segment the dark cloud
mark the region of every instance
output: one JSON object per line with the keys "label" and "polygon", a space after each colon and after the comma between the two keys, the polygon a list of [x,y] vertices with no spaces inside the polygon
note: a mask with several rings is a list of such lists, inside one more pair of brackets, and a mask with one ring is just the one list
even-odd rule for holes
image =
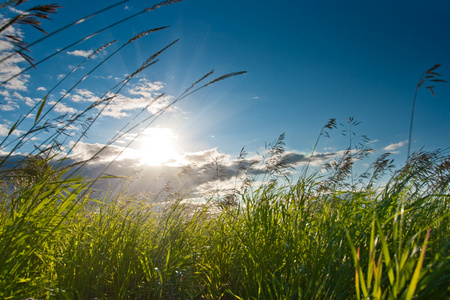
{"label": "dark cloud", "polygon": [[282,161],[287,164],[291,166],[297,166],[303,163],[305,163],[309,160],[305,155],[294,152],[288,152],[287,154],[286,152],[282,158]]}
{"label": "dark cloud", "polygon": [[185,159],[190,162],[196,164],[201,165],[210,163],[212,158],[216,159],[217,160],[227,160],[229,159],[227,155],[222,154],[218,152],[217,148],[213,148],[213,149],[206,150],[193,153],[186,153],[184,156]]}
{"label": "dark cloud", "polygon": [[[91,163],[99,163],[105,161],[111,161],[117,158],[118,161],[122,161],[128,159],[132,156],[131,149],[125,149],[120,146],[111,145],[107,146],[107,147],[103,144],[96,143],[92,144],[81,142],[79,142],[75,145],[71,142],[68,146],[72,148],[71,157],[76,160],[87,160],[96,157]],[[138,161],[134,162],[131,164],[132,166],[136,165]],[[132,161],[128,161],[129,163]]]}

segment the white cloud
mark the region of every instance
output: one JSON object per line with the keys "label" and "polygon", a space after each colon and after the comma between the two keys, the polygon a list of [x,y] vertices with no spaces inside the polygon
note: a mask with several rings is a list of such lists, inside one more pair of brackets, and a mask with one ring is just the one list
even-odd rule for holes
{"label": "white cloud", "polygon": [[[16,54],[1,63],[0,74],[0,82],[9,81],[2,86],[2,89],[11,90],[27,91],[26,84],[28,81],[29,76],[23,74],[16,77],[12,79],[11,78],[17,74],[23,69],[18,65],[26,61],[21,56]],[[0,39],[0,58],[3,58],[13,53],[14,47],[9,41],[5,39]],[[23,33],[17,28],[13,26],[10,26],[2,32],[3,36],[8,35],[16,36],[23,39]],[[5,19],[0,16],[0,23],[2,23]]]}
{"label": "white cloud", "polygon": [[2,105],[0,105],[0,110],[7,111],[12,111],[18,109],[20,106],[20,102],[22,102],[26,105],[31,107],[35,105],[36,99],[33,99],[27,96],[22,96],[19,92],[12,90],[10,91],[6,90],[2,90],[1,92],[0,90],[0,95],[3,96],[2,103]]}
{"label": "white cloud", "polygon": [[20,10],[15,7],[11,6],[8,6],[8,9],[15,14],[22,14],[25,12],[21,10]]}
{"label": "white cloud", "polygon": [[8,102],[8,104],[0,105],[0,110],[5,111],[12,111],[20,107],[16,104],[11,102]]}
{"label": "white cloud", "polygon": [[87,57],[93,53],[93,51],[91,50],[87,51],[83,50],[76,50],[72,51],[68,51],[67,54],[76,56]]}
{"label": "white cloud", "polygon": [[148,81],[144,79],[141,79],[138,84],[135,85],[128,91],[130,94],[143,96],[146,97],[151,97],[153,92],[163,89],[164,85],[163,83],[159,81],[153,82]]}
{"label": "white cloud", "polygon": [[[133,155],[129,152],[133,150],[129,149],[124,149],[123,147],[111,145],[107,147],[103,144],[98,143],[92,144],[81,142],[75,145],[73,142],[69,142],[69,147],[74,147],[72,153],[76,158],[78,160],[84,160],[91,159],[95,154],[96,160],[95,158],[94,163],[100,163],[109,162],[114,159],[122,152],[126,155],[117,157],[119,161],[131,156]],[[131,166],[137,166],[137,161],[136,163]],[[96,155],[99,151],[100,153]]]}
{"label": "white cloud", "polygon": [[[8,128],[6,124],[0,124],[0,136],[7,136],[10,130],[10,128]],[[25,132],[18,130],[17,129],[12,132],[12,135],[18,136],[23,133]]]}
{"label": "white cloud", "polygon": [[393,151],[404,146],[407,143],[403,141],[399,141],[401,142],[391,144],[383,148],[383,150],[388,151]]}
{"label": "white cloud", "polygon": [[63,125],[65,128],[65,130],[70,131],[77,131],[80,129],[72,125],[63,124]]}
{"label": "white cloud", "polygon": [[64,114],[65,113],[76,113],[78,112],[75,108],[69,107],[65,105],[62,103],[56,103],[55,101],[51,101],[47,103],[50,105],[55,105],[54,111]]}
{"label": "white cloud", "polygon": [[[141,79],[138,83],[128,90],[128,93],[138,97],[131,97],[121,94],[119,94],[113,98],[107,108],[103,111],[102,115],[117,118],[129,117],[130,113],[129,112],[136,109],[141,109],[147,107],[147,110],[153,114],[159,114],[162,109],[166,108],[172,98],[171,96],[163,96],[155,100],[159,94],[158,91],[160,91],[164,86],[162,82],[151,82],[145,79]],[[178,108],[174,106],[166,111],[173,111]],[[108,97],[114,96],[113,94],[109,94]]]}
{"label": "white cloud", "polygon": [[25,97],[20,94],[16,91],[15,91],[12,96],[12,97],[25,102],[26,105],[31,107],[35,105],[35,100],[34,100],[29,97]]}
{"label": "white cloud", "polygon": [[72,94],[70,95],[70,99],[75,102],[95,102],[101,99],[98,98],[100,97],[94,96],[94,94],[92,92],[86,89],[76,89],[74,94]]}
{"label": "white cloud", "polygon": [[37,90],[40,91],[45,91],[48,90],[44,87],[38,87]]}
{"label": "white cloud", "polygon": [[[171,96],[166,96],[158,97],[160,94],[160,90],[165,86],[161,81],[152,82],[142,78],[138,83],[134,85],[126,91],[126,94],[119,94],[115,95],[110,92],[106,97],[112,97],[107,106],[103,111],[102,116],[110,116],[114,118],[122,118],[130,116],[131,110],[147,108],[148,111],[153,114],[158,114],[170,104]],[[72,93],[65,96],[76,103],[85,102],[93,103],[102,100],[91,91],[86,89],[75,89]],[[171,111],[178,110],[177,106],[173,106],[166,110]],[[104,105],[99,105],[96,109],[103,109]],[[60,92],[64,96],[65,92],[64,90]]]}
{"label": "white cloud", "polygon": [[194,164],[198,166],[203,166],[206,164],[210,163],[212,158],[219,160],[223,163],[227,163],[231,160],[229,155],[222,154],[216,149],[218,148],[212,148],[214,149],[209,149],[207,150],[190,153],[185,153],[184,156],[185,160],[189,161],[189,163]]}
{"label": "white cloud", "polygon": [[0,124],[0,136],[7,136],[10,129],[7,128],[6,125],[2,124]]}

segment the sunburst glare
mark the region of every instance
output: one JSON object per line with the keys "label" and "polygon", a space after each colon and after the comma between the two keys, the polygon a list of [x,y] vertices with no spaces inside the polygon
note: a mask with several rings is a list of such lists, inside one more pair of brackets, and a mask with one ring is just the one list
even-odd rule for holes
{"label": "sunburst glare", "polygon": [[178,149],[177,140],[177,136],[172,129],[156,127],[157,128],[149,128],[143,133],[141,138],[139,139],[138,146],[136,153],[142,164],[153,166],[180,164],[183,157],[177,150]]}

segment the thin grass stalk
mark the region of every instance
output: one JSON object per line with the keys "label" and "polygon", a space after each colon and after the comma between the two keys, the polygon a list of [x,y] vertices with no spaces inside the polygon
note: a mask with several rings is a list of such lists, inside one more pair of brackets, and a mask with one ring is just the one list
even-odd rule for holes
{"label": "thin grass stalk", "polygon": [[[72,74],[79,68],[87,61],[100,52],[117,41],[117,40],[111,42],[104,45],[95,51],[75,67],[60,80],[58,82],[53,88],[48,91],[46,95],[41,101],[36,103],[25,115],[18,120],[12,129],[9,133],[7,137],[0,142],[0,146],[1,148],[13,131],[15,129],[36,109],[40,103],[45,102],[45,99],[61,84]],[[53,104],[41,118],[42,119],[63,99],[61,98]],[[6,148],[10,144],[20,138],[18,137],[5,146]],[[29,131],[33,131],[33,127],[29,130]]]}
{"label": "thin grass stalk", "polygon": [[[40,27],[41,23],[38,18],[43,19],[49,19],[49,14],[56,13],[57,9],[61,7],[56,4],[47,4],[45,5],[39,5],[26,10],[26,11],[20,13],[14,17],[8,20],[3,24],[1,25],[0,29],[0,33],[4,31],[8,28],[15,24],[23,24],[30,25],[36,29],[46,34],[48,34]],[[18,50],[16,54],[21,54]]]}
{"label": "thin grass stalk", "polygon": [[[46,57],[35,63],[34,62],[34,67],[46,61],[60,53],[63,52],[72,47],[99,34],[100,33],[120,24],[124,22],[140,15],[147,12],[152,11],[157,8],[164,5],[154,5],[153,7],[145,9],[128,17],[124,18],[105,27],[78,40],[60,49]],[[32,67],[30,66],[12,76],[8,79],[0,83],[0,87],[1,86],[20,75],[30,70]],[[165,4],[166,5],[173,3],[179,2],[184,0],[180,0],[176,1],[171,1],[171,3]],[[164,3],[168,1],[166,1],[160,3]]]}
{"label": "thin grass stalk", "polygon": [[[95,12],[79,19],[54,31],[31,43],[27,44],[27,49],[41,42],[50,37],[71,27],[84,22],[85,21],[93,17],[124,3],[125,3],[131,0],[124,0],[119,2],[118,2]],[[0,64],[17,54],[19,53],[15,52],[14,52],[9,55],[0,59]],[[24,1],[22,0],[12,0],[14,1],[10,1],[6,2],[3,6],[0,6],[0,9],[10,5],[8,2],[11,2],[9,3]],[[19,51],[23,53],[24,50]],[[14,5],[17,6],[18,4]]]}
{"label": "thin grass stalk", "polygon": [[[151,61],[153,62],[148,62],[136,71],[121,82],[122,85],[116,92],[112,97],[108,97],[106,102],[102,101],[98,103],[104,102],[105,104],[101,110],[94,118],[89,125],[80,136],[78,139],[66,154],[66,158],[71,152],[75,147],[81,140],[81,139],[104,110],[109,104],[129,82],[134,76],[146,68],[157,62],[158,61]],[[110,140],[104,147],[95,154],[87,161],[83,162],[78,168],[74,170],[73,175],[87,163],[93,159],[105,149],[124,135],[119,133],[123,131],[129,125],[138,117],[153,103],[163,96],[165,94],[161,94],[154,99],[144,108],[135,116],[117,133]],[[86,110],[81,114],[84,114],[94,106],[91,106]],[[102,98],[110,92],[108,91]],[[112,88],[115,89],[119,84]],[[173,44],[172,42],[169,46]],[[125,134],[129,132],[128,130]],[[158,52],[161,53],[162,51]]]}
{"label": "thin grass stalk", "polygon": [[306,176],[311,163],[314,155],[317,148],[318,143],[322,135],[323,136],[330,137],[328,132],[324,130],[328,129],[330,130],[338,128],[337,127],[335,118],[331,118],[322,128],[316,140],[309,158],[305,168],[303,170],[301,177],[305,177]]}
{"label": "thin grass stalk", "polygon": [[[414,95],[411,113],[411,117],[409,129],[408,146],[406,162],[408,164],[410,161],[412,138],[413,122],[414,118],[415,108],[418,91],[422,85],[429,82],[434,83],[447,83],[447,81],[439,78],[442,75],[434,71],[442,65],[436,64],[423,73],[420,78],[416,87]],[[436,95],[434,91],[434,86],[426,86],[426,87],[434,97]]]}
{"label": "thin grass stalk", "polygon": [[[187,91],[191,89],[192,88],[189,88],[173,101],[160,110],[154,114],[151,115],[135,125],[127,130],[127,131],[119,135],[115,135],[117,136],[116,140],[120,138],[124,135],[130,132],[134,129],[139,127],[142,124],[151,119],[150,123],[145,126],[144,130],[150,126],[154,122],[167,110],[178,102],[195,92],[205,87],[210,84],[212,83],[210,82],[188,93],[186,93]],[[246,71],[242,71],[244,72],[236,72],[232,73],[219,77],[219,80],[215,78],[214,82],[225,79],[230,77],[235,76],[246,73]],[[114,141],[110,141],[110,144],[115,141],[114,139]],[[134,141],[137,137],[136,137],[132,140]],[[199,82],[198,80],[197,83]]]}
{"label": "thin grass stalk", "polygon": [[[54,234],[58,234],[59,226],[62,221],[66,220],[70,216],[64,213],[70,204],[74,201],[77,194],[83,187],[78,181],[66,180],[64,188],[57,186],[50,181],[54,180],[48,174],[27,191],[22,191],[22,196],[26,198],[20,206],[10,209],[16,215],[12,220],[13,232],[2,232],[13,236],[12,240],[5,245],[14,255],[14,253],[21,250],[20,255],[12,256],[16,259],[9,261],[13,263],[8,271],[8,277],[27,276],[22,272],[26,272],[27,266],[31,257]],[[26,249],[22,249],[24,240],[25,239],[32,243]],[[41,192],[43,185],[50,187],[45,193]],[[72,194],[67,194],[67,187],[73,188]],[[36,230],[30,231],[29,224],[33,224]],[[11,252],[1,256],[4,257],[11,257]],[[0,292],[4,295],[5,289]],[[12,280],[11,284],[18,281]],[[69,195],[66,197],[60,197],[64,195]],[[59,198],[62,202],[57,202]],[[57,204],[56,208],[53,204]],[[3,272],[7,271],[3,268]],[[2,249],[4,251],[8,249]]]}
{"label": "thin grass stalk", "polygon": [[[74,89],[86,78],[91,74],[110,58],[117,53],[123,48],[139,38],[140,38],[153,32],[161,30],[167,28],[167,26],[159,28],[151,29],[134,36],[106,58],[98,64],[85,75],[74,85],[61,97],[57,100],[55,104],[52,105],[40,119],[41,120],[50,112],[52,108],[53,108]],[[16,145],[2,161],[0,164],[1,166],[9,157],[15,151],[23,144],[25,138],[32,132],[33,132],[37,125],[39,120],[36,120],[35,124],[27,132],[19,138],[21,139]],[[41,145],[43,145],[50,140],[55,140],[59,134],[56,131],[55,134],[44,141]],[[67,123],[63,129],[59,132],[63,132],[64,128],[66,128],[72,123]],[[102,47],[98,50],[103,50],[105,46],[110,45],[108,44]],[[41,102],[41,108],[45,103],[46,102]],[[102,97],[103,98],[109,91]],[[89,107],[90,110],[93,107]],[[130,77],[127,82],[131,79]],[[116,85],[117,87],[120,83]]]}
{"label": "thin grass stalk", "polygon": [[[138,134],[133,137],[129,143],[118,153],[114,159],[110,161],[108,165],[104,168],[101,174],[103,174],[132,143],[167,110],[178,102],[195,92],[209,85],[209,84],[217,82],[221,80],[242,74],[246,73],[246,70],[241,72],[236,72],[224,75],[188,93],[183,92],[180,96],[160,110],[155,114],[151,115],[119,135],[118,134],[116,140],[120,138],[146,122],[149,121],[148,123],[141,128]],[[89,187],[92,187],[97,181],[100,177],[96,177],[92,182]],[[107,146],[99,150],[93,157],[97,155],[107,147]],[[107,144],[111,144],[115,141],[111,141]]]}
{"label": "thin grass stalk", "polygon": [[[183,95],[159,111],[156,116],[152,115],[121,134],[117,135],[116,139],[110,140],[106,146],[101,149],[95,154],[87,161],[81,163],[77,168],[73,170],[70,176],[72,176],[79,170],[108,146],[116,140],[120,138],[134,129],[138,127],[146,121],[154,117],[156,117],[151,122],[141,129],[140,134],[147,128],[164,112],[171,106],[183,98],[187,97],[186,92],[191,89],[189,88],[182,94]],[[102,175],[112,164],[139,135],[138,135],[117,155],[115,159],[108,164],[101,173]],[[241,74],[246,72],[236,72],[234,73],[228,74],[220,77],[213,82],[217,82],[224,79]],[[128,76],[119,91],[127,84],[132,77]],[[88,187],[88,189],[94,185],[101,175],[92,181]],[[129,43],[133,41],[138,36],[137,34],[134,38],[130,39]],[[210,82],[205,85],[197,89],[198,90],[212,83]],[[150,66],[150,62],[146,62],[146,66]],[[202,79],[206,78],[211,72],[206,75]],[[198,80],[196,83],[200,82],[202,80]],[[163,50],[168,48],[166,46]],[[100,113],[96,115],[98,117]],[[169,46],[173,44],[172,42]],[[162,52],[161,50],[158,54]],[[116,91],[116,96],[118,93]],[[78,141],[82,138],[80,137]]]}
{"label": "thin grass stalk", "polygon": [[[66,156],[67,157],[73,149],[80,141],[81,139],[90,128],[93,124],[106,108],[109,104],[129,82],[133,78],[138,74],[155,63],[156,63],[155,58],[159,56],[163,52],[174,44],[179,41],[177,39],[159,51],[154,54],[142,64],[142,66],[115,86],[104,94],[97,103],[95,103],[89,107],[78,116],[76,117],[78,118],[94,107],[99,105],[101,103],[105,103],[105,104],[98,114],[97,114],[67,153]],[[153,103],[159,99],[163,95],[160,95],[146,106],[138,115],[131,119],[128,123],[122,130],[130,124]],[[104,100],[101,100],[106,96],[119,85],[121,85],[119,89],[115,93],[113,96],[109,97]],[[111,139],[109,144],[117,140],[117,134]]]}
{"label": "thin grass stalk", "polygon": [[[102,99],[107,96],[109,92],[113,90],[121,84],[122,85],[115,93],[112,97],[108,97],[105,105],[99,113],[91,123],[91,124],[95,122],[96,118],[101,114],[108,105],[119,93],[128,83],[131,79],[144,70],[159,61],[154,59],[160,55],[160,54],[173,45],[178,41],[178,39],[168,45],[148,58],[138,69],[119,83],[103,95],[100,99]],[[151,105],[156,102],[159,98],[163,96],[163,93],[156,98],[152,100],[144,109],[142,109],[139,115],[144,111]],[[106,101],[101,100],[91,106],[81,114],[85,114],[89,110],[95,106],[99,106],[97,105]],[[124,128],[125,128],[132,122],[136,119],[137,115],[133,118],[132,118]],[[85,132],[87,132],[91,125],[86,128]],[[113,141],[117,134],[112,138]],[[80,141],[78,140],[74,146]],[[73,149],[73,147],[69,152]]]}
{"label": "thin grass stalk", "polygon": [[73,90],[83,81],[96,70],[102,65],[106,62],[112,57],[119,52],[126,46],[130,44],[134,41],[142,37],[154,32],[168,28],[168,26],[163,26],[165,27],[161,27],[148,30],[141,33],[133,37],[127,42],[117,49],[107,57],[103,60],[87,73],[78,81],[61,97],[56,102],[41,118],[42,120],[51,110],[51,109],[55,107],[57,103],[58,103],[64,98]]}
{"label": "thin grass stalk", "polygon": [[[111,45],[117,42],[117,40],[108,43],[102,46],[95,51],[74,68],[67,74],[48,92],[46,98],[52,92],[72,74],[79,68],[87,61],[92,58],[97,54],[105,49]],[[69,92],[67,92],[50,107],[40,118],[40,119],[44,119],[48,114],[51,111],[55,108],[57,104],[61,102],[61,100],[85,79],[98,68],[110,58],[115,52],[109,56],[97,65],[89,72],[84,75],[81,80],[80,80],[71,87]],[[36,117],[36,124],[39,120],[38,116]]]}
{"label": "thin grass stalk", "polygon": [[[420,85],[417,85],[415,91],[413,99],[412,107],[411,112],[411,116],[409,130],[408,143],[407,154],[406,158],[407,162],[408,163],[410,159],[412,139],[412,135],[414,118],[415,108],[418,91],[420,87]],[[423,74],[422,77],[424,76]]]}
{"label": "thin grass stalk", "polygon": [[0,9],[2,9],[9,6],[13,5],[15,7],[19,5],[24,2],[29,1],[27,0],[8,0],[10,1],[6,1],[2,3],[0,3]]}
{"label": "thin grass stalk", "polygon": [[[84,76],[74,85],[61,97],[57,100],[55,104],[41,117],[41,121],[49,112],[53,108],[74,89],[84,80],[97,69],[109,59],[118,52],[126,46],[130,44],[136,40],[153,32],[161,30],[167,28],[168,26],[163,27],[155,28],[140,33],[134,36],[106,58],[99,63]],[[6,160],[13,153],[17,150],[29,133],[33,132],[37,125],[39,120],[38,121],[39,113],[36,118],[35,124],[25,134],[21,136],[19,141],[7,155],[3,159],[0,163],[0,166],[3,165]],[[40,110],[42,109],[43,105],[45,105],[45,101],[42,101],[41,105]],[[43,99],[45,100],[48,98],[46,97]]]}
{"label": "thin grass stalk", "polygon": [[[47,32],[41,28],[41,23],[40,19],[49,19],[49,14],[56,13],[57,9],[61,7],[56,4],[48,4],[44,5],[39,5],[28,9],[23,12],[21,12],[14,17],[6,21],[0,28],[0,32],[2,32],[8,28],[15,24],[22,24],[31,26],[47,35]],[[25,60],[29,63],[31,67],[36,68],[34,64],[34,59],[28,55],[23,52],[29,52],[28,45],[27,43],[23,42],[21,38],[17,36],[5,34],[4,35],[16,49],[12,52],[18,54]]]}

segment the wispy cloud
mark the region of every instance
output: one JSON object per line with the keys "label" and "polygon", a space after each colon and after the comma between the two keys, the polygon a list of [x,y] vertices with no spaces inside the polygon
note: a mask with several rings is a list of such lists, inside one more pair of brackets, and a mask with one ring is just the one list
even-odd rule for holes
{"label": "wispy cloud", "polygon": [[0,105],[0,110],[5,111],[11,111],[15,110],[19,108],[19,107],[20,106],[15,103],[8,101],[8,103],[6,104]]}
{"label": "wispy cloud", "polygon": [[[128,89],[128,93],[130,96],[122,94],[115,96],[103,113],[104,116],[110,116],[116,118],[121,118],[130,116],[130,111],[137,109],[141,109],[146,107],[149,112],[153,114],[157,114],[169,104],[172,97],[170,96],[163,96],[155,100],[161,92],[159,92],[165,85],[161,82],[152,82],[146,79],[141,79],[139,83]],[[174,111],[177,107],[172,107],[167,111]],[[109,97],[113,96],[111,93]]]}
{"label": "wispy cloud", "polygon": [[23,14],[25,11],[18,9],[17,8],[12,6],[8,6],[8,8],[12,13],[17,14]]}
{"label": "wispy cloud", "polygon": [[26,105],[32,107],[30,106],[34,106],[36,101],[32,99],[29,97],[25,96],[25,97],[20,94],[16,91],[15,91],[12,96],[12,99],[17,100],[19,100],[25,102]]}
{"label": "wispy cloud", "polygon": [[79,111],[74,108],[70,107],[69,107],[60,102],[58,103],[57,103],[54,101],[49,101],[48,104],[53,105],[55,105],[54,111],[64,114],[65,113],[76,113]]}
{"label": "wispy cloud", "polygon": [[93,53],[93,51],[91,50],[87,51],[83,50],[76,50],[72,51],[68,51],[67,54],[75,56],[87,57]]}
{"label": "wispy cloud", "polygon": [[99,97],[95,96],[92,92],[86,89],[76,89],[74,94],[71,94],[70,99],[75,102],[95,102],[99,100]]}
{"label": "wispy cloud", "polygon": [[404,141],[399,141],[401,142],[391,144],[383,148],[383,150],[398,154],[400,152],[398,151],[393,151],[404,146],[407,143]]}
{"label": "wispy cloud", "polygon": [[129,89],[128,93],[135,95],[139,95],[145,97],[151,97],[153,92],[162,90],[164,87],[164,85],[162,81],[151,82],[145,79],[141,79],[137,85],[133,86],[133,88]]}
{"label": "wispy cloud", "polygon": [[33,99],[27,96],[24,96],[18,92],[14,90],[9,91],[7,90],[0,90],[0,95],[3,96],[2,101],[2,105],[0,105],[0,110],[5,111],[12,111],[17,109],[20,108],[20,103],[24,103],[26,105],[30,107],[34,106],[37,100],[38,99]]}

